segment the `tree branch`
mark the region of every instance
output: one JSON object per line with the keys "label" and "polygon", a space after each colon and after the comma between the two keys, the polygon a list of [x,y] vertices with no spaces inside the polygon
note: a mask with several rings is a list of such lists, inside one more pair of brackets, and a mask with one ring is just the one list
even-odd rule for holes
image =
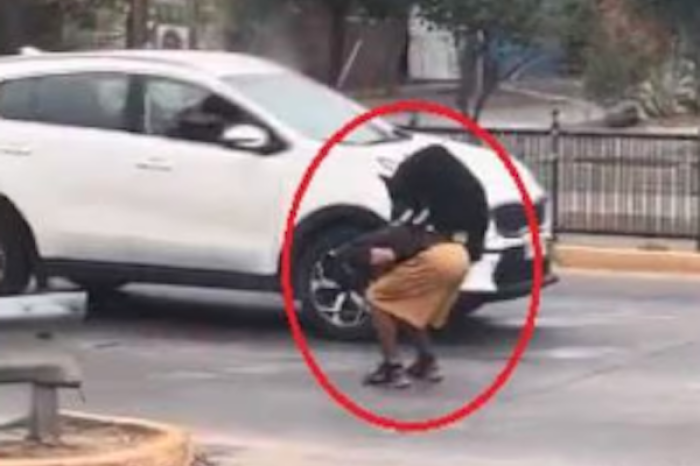
{"label": "tree branch", "polygon": [[500,81],[505,81],[509,80],[516,74],[524,68],[533,62],[537,59],[537,54],[532,53],[522,58],[522,59],[517,62],[506,71]]}
{"label": "tree branch", "polygon": [[[478,121],[485,108],[488,101],[499,88],[501,83],[508,80],[514,75],[536,59],[536,54],[529,54],[509,68],[502,76],[500,73],[500,68],[497,62],[492,62],[490,68],[489,79],[485,79],[485,86],[477,99],[472,113],[475,120]],[[491,59],[487,57],[488,61]]]}

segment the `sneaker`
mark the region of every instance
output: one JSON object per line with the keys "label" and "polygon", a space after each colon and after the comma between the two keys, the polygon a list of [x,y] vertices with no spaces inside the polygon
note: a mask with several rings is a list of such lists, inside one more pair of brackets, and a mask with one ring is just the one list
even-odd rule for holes
{"label": "sneaker", "polygon": [[364,381],[364,385],[369,386],[385,386],[398,389],[403,389],[411,387],[411,383],[402,364],[382,363],[372,372],[365,377]]}
{"label": "sneaker", "polygon": [[432,383],[439,383],[443,381],[444,377],[441,372],[439,366],[435,357],[431,356],[421,356],[408,368],[407,372],[409,376],[415,379],[425,381]]}

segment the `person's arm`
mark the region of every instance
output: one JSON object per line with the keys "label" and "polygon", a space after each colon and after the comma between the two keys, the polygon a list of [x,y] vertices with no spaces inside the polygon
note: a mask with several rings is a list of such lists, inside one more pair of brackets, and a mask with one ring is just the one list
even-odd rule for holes
{"label": "person's arm", "polygon": [[387,248],[374,248],[370,250],[370,262],[373,267],[382,267],[386,266],[391,265],[396,262],[397,256],[393,249]]}

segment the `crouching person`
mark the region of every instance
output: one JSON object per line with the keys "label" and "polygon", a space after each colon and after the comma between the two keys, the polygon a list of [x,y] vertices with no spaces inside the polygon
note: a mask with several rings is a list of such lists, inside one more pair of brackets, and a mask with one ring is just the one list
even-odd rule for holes
{"label": "crouching person", "polygon": [[[408,387],[414,379],[438,383],[443,378],[430,339],[430,331],[443,328],[449,321],[472,263],[480,260],[488,222],[488,206],[485,192],[480,182],[462,162],[457,159],[444,147],[435,145],[422,149],[402,163],[386,184],[394,206],[392,228],[402,234],[387,235],[394,240],[388,240],[369,248],[369,259],[376,272],[366,290],[366,299],[370,306],[382,354],[382,360],[378,367],[366,376],[365,383],[372,386]],[[411,365],[405,368],[398,352],[398,338],[402,331],[409,335],[417,351],[417,357]]]}

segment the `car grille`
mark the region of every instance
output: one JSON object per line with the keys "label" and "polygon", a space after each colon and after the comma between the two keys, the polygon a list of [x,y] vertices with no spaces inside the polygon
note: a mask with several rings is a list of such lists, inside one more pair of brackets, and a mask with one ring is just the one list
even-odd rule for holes
{"label": "car grille", "polygon": [[[497,231],[501,236],[508,237],[520,237],[528,230],[528,222],[524,206],[524,204],[506,204],[495,209],[493,213],[493,217]],[[545,221],[546,213],[546,201],[541,201],[534,205],[539,227],[541,227]]]}

